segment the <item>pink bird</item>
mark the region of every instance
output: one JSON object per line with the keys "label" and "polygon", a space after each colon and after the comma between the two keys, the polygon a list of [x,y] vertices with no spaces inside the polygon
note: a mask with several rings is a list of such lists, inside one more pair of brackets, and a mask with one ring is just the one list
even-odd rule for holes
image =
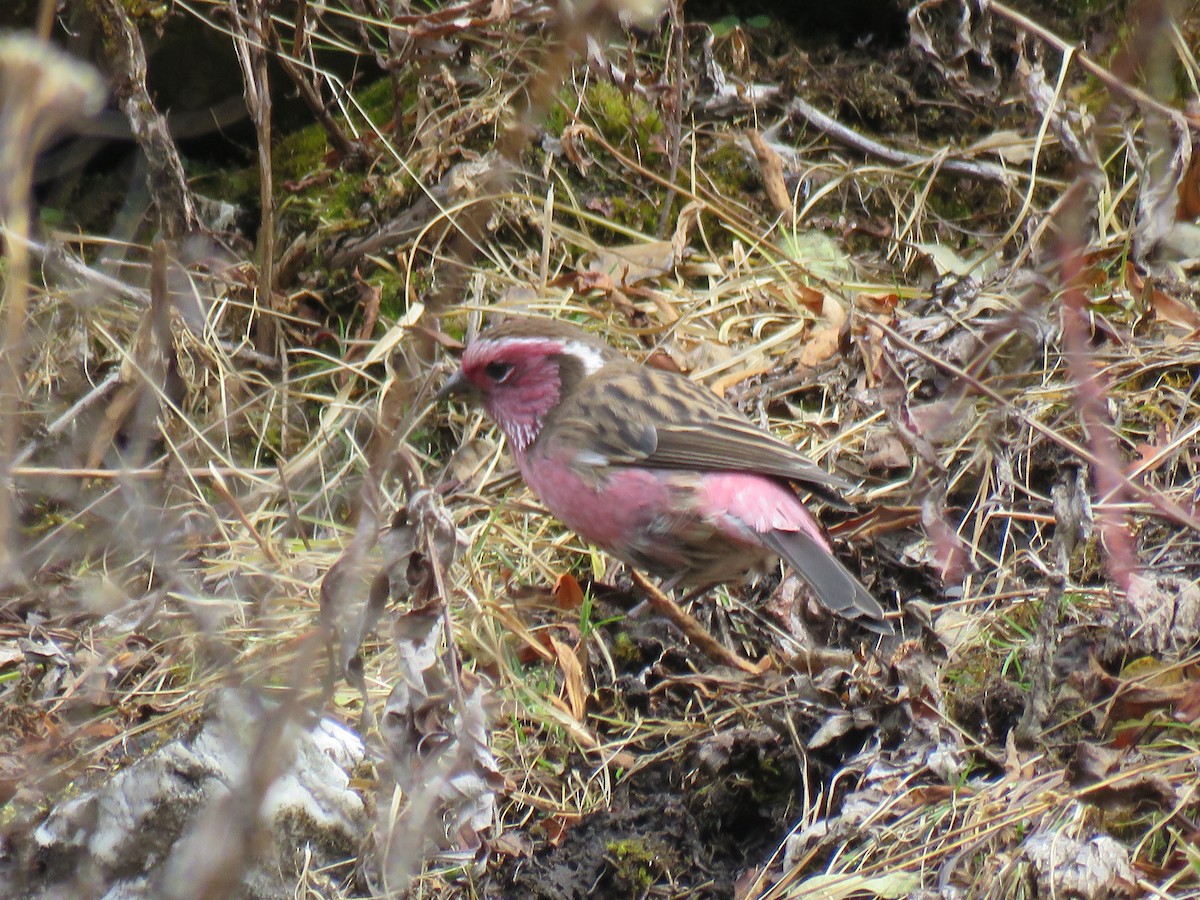
{"label": "pink bird", "polygon": [[786,443],[755,426],[729,403],[681,374],[639,365],[601,340],[574,326],[549,319],[512,319],[482,332],[466,349],[460,369],[438,394],[477,400],[504,433],[523,478],[551,512],[575,532],[626,563],[664,578],[667,590],[679,585],[711,586],[738,578],[775,556],[787,560],[828,610],[884,635],[893,631],[879,603],[833,554],[825,535],[792,488],[793,483],[837,506],[845,506],[836,493],[852,489],[847,482],[819,468]]}

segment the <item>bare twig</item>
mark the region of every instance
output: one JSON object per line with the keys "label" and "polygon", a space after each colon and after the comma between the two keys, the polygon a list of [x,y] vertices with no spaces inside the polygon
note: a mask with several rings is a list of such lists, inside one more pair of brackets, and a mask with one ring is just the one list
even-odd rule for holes
{"label": "bare twig", "polygon": [[156,108],[146,84],[147,66],[145,50],[137,28],[120,0],[91,0],[92,8],[108,37],[103,43],[108,53],[108,64],[115,91],[135,137],[148,162],[148,187],[158,215],[158,227],[167,238],[176,239],[203,228],[178,150],[168,128],[165,117]]}
{"label": "bare twig", "polygon": [[299,94],[325,132],[335,151],[345,164],[353,164],[361,159],[363,151],[361,144],[351,139],[330,113],[329,106],[322,100],[316,66],[308,62],[312,57],[308,21],[309,6],[306,0],[301,0],[296,5],[292,46],[290,54],[283,44],[282,39],[268,18],[265,23],[275,58],[296,87]]}
{"label": "bare twig", "polygon": [[679,628],[692,643],[713,661],[752,674],[761,674],[765,665],[770,665],[770,658],[766,657],[758,664],[749,661],[725,647],[718,641],[693,617],[675,603],[641,574],[635,571],[631,575],[637,588],[644,593],[653,608]]}
{"label": "bare twig", "polygon": [[858,133],[829,116],[801,98],[795,97],[788,105],[787,114],[798,116],[834,139],[867,155],[872,156],[892,165],[915,168],[919,168],[936,165],[939,170],[965,176],[997,181],[1009,186],[1020,177],[1020,173],[1007,167],[991,163],[960,160],[945,157],[931,158],[895,149]]}
{"label": "bare twig", "polygon": [[271,0],[247,0],[244,13],[241,0],[229,0],[235,43],[242,71],[246,100],[257,134],[261,215],[256,246],[259,270],[256,297],[261,312],[255,323],[256,348],[267,354],[278,352],[279,328],[274,314],[275,224],[272,155],[272,108],[265,41],[270,28]]}

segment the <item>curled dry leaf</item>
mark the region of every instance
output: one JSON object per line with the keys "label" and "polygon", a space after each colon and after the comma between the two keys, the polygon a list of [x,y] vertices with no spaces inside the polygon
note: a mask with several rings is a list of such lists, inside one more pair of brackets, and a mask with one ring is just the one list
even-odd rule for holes
{"label": "curled dry leaf", "polygon": [[1130,580],[1122,612],[1135,627],[1130,636],[1131,649],[1155,654],[1191,646],[1200,635],[1200,588],[1190,581],[1168,575],[1153,576],[1135,575]]}
{"label": "curled dry leaf", "polygon": [[557,608],[564,610],[573,610],[581,607],[584,599],[583,591],[577,580],[569,573],[563,573],[556,579],[553,591]]}
{"label": "curled dry leaf", "polygon": [[588,126],[580,123],[571,123],[564,128],[561,138],[561,148],[567,159],[582,175],[586,175],[594,162],[590,155],[586,153],[584,141],[595,136],[594,130]]}
{"label": "curled dry leaf", "polygon": [[630,287],[643,281],[660,277],[670,272],[676,263],[675,247],[672,242],[663,240],[637,243],[617,247],[605,248],[592,255],[588,260],[587,267],[589,271],[607,276],[622,287]]}
{"label": "curled dry leaf", "polygon": [[1190,332],[1200,331],[1200,312],[1194,306],[1167,293],[1152,283],[1145,280],[1130,261],[1125,264],[1125,281],[1128,288],[1135,296],[1139,297],[1156,319]]}
{"label": "curled dry leaf", "polygon": [[495,792],[504,784],[490,746],[489,716],[486,709],[490,688],[482,678],[461,670],[455,651],[445,646],[444,612],[437,604],[411,610],[397,620],[394,633],[399,660],[399,677],[385,704],[380,731],[395,783],[404,798],[404,807],[397,818],[381,830],[383,868],[388,885],[403,884],[419,871],[425,857],[431,853],[473,857],[481,850],[495,817]]}
{"label": "curled dry leaf", "polygon": [[1136,876],[1130,864],[1127,850],[1113,838],[1102,834],[1085,841],[1071,837],[1061,832],[1043,832],[1029,837],[1022,846],[1022,852],[1033,866],[1042,896],[1073,897],[1082,900],[1116,900],[1142,896],[1143,892],[1136,885]]}
{"label": "curled dry leaf", "polygon": [[1193,153],[1189,163],[1179,182],[1177,190],[1178,197],[1177,218],[1182,221],[1200,219],[1200,154]]}
{"label": "curled dry leaf", "polygon": [[1082,799],[1112,814],[1131,816],[1151,808],[1161,811],[1170,810],[1179,802],[1178,792],[1166,778],[1143,769],[1145,760],[1140,754],[1124,752],[1088,742],[1078,744],[1075,757],[1068,765],[1065,773],[1067,782],[1078,790]]}
{"label": "curled dry leaf", "polygon": [[587,701],[589,692],[586,685],[586,678],[582,663],[576,650],[551,635],[549,639],[559,667],[563,674],[567,706],[572,716],[580,723],[585,720]]}
{"label": "curled dry leaf", "polygon": [[761,178],[768,198],[777,213],[783,214],[792,211],[792,200],[785,181],[783,165],[779,155],[771,148],[756,129],[748,129],[747,136],[759,164]]}

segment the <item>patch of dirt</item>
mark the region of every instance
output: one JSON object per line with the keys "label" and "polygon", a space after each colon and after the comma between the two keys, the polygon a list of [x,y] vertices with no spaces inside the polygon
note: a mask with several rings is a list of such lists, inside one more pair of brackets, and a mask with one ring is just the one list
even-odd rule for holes
{"label": "patch of dirt", "polygon": [[790,744],[766,729],[723,734],[677,759],[657,763],[619,783],[607,809],[591,814],[567,831],[558,847],[544,844],[529,858],[511,861],[498,872],[494,896],[556,900],[567,898],[640,896],[653,886],[656,896],[732,897],[737,880],[772,854],[796,817],[802,797],[802,766]]}

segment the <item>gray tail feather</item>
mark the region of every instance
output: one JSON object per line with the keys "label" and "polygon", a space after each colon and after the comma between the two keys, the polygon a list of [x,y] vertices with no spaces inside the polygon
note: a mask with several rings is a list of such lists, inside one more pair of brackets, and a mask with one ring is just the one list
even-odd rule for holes
{"label": "gray tail feather", "polygon": [[821,603],[833,613],[857,622],[872,631],[885,635],[894,633],[891,624],[885,620],[883,608],[859,581],[824,547],[804,531],[787,532],[774,530],[761,535],[765,544],[787,561],[810,586]]}

